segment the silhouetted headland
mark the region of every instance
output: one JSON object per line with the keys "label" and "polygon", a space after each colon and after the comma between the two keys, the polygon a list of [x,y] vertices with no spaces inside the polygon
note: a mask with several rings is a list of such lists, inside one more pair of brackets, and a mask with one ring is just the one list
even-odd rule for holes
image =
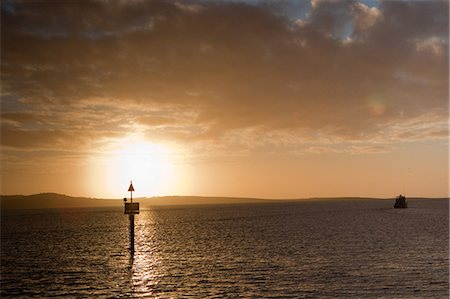
{"label": "silhouetted headland", "polygon": [[[2,209],[38,209],[61,208],[103,207],[123,207],[123,202],[122,198],[112,199],[104,199],[80,197],[75,197],[54,193],[41,193],[32,195],[2,195],[0,201]],[[218,197],[184,196],[162,196],[164,197],[138,198],[134,199],[140,202],[142,207],[154,206],[177,205],[196,205],[219,204],[259,203],[270,201],[265,199],[243,198]]]}
{"label": "silhouetted headland", "polygon": [[[106,199],[79,197],[75,197],[54,193],[41,193],[32,195],[0,195],[0,203],[2,209],[43,209],[60,208],[119,207],[123,207],[123,202],[122,198],[112,199]],[[292,201],[336,201],[343,200],[347,201],[352,200],[392,200],[392,198],[347,197],[322,197],[295,199],[266,199],[238,197],[216,197],[194,196],[163,196],[159,197],[147,197],[135,198],[140,202],[142,207],[161,206],[188,205],[232,204],[265,203],[294,202]],[[419,198],[409,198],[412,199],[421,199]]]}

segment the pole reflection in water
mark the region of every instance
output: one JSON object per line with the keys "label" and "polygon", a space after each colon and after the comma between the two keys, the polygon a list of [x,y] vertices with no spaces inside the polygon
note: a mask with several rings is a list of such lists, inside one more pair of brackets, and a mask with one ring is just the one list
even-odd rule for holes
{"label": "pole reflection in water", "polygon": [[130,247],[130,254],[133,259],[135,248],[135,231],[134,214],[130,214],[129,217],[130,226],[129,229]]}
{"label": "pole reflection in water", "polygon": [[155,212],[151,210],[142,210],[140,216],[136,217],[135,234],[135,248],[134,255],[130,253],[130,269],[131,273],[130,278],[131,288],[134,296],[145,297],[154,296],[154,292],[159,282],[160,273],[158,267],[160,263],[160,259],[158,247],[158,243],[155,232]]}

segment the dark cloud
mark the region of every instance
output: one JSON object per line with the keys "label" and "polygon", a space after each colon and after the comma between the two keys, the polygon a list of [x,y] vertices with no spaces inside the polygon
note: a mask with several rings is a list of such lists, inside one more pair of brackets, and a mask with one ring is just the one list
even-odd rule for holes
{"label": "dark cloud", "polygon": [[59,130],[26,130],[19,128],[14,127],[6,124],[3,124],[1,128],[2,144],[8,146],[20,148],[35,147],[46,147],[49,145],[55,146],[67,144],[66,140],[71,140],[75,136],[63,132]]}
{"label": "dark cloud", "polygon": [[39,122],[41,118],[37,115],[31,113],[23,112],[10,112],[8,113],[2,113],[1,115],[1,119],[8,121],[24,124],[27,123],[32,123]]}
{"label": "dark cloud", "polygon": [[[2,143],[9,146],[63,145],[75,134],[89,130],[93,139],[113,132],[124,133],[126,126],[144,125],[150,135],[180,140],[193,139],[212,139],[250,128],[258,136],[272,132],[314,132],[318,135],[355,140],[369,140],[381,135],[388,128],[406,123],[427,113],[438,124],[446,122],[448,110],[448,1],[383,1],[377,9],[356,1],[316,1],[311,5],[299,7],[299,16],[281,6],[263,2],[259,6],[233,2],[111,1],[81,1],[67,2],[3,1],[2,6],[1,53],[3,94],[17,97],[21,107],[18,111],[4,105],[2,119],[16,121],[15,126],[4,124]],[[42,115],[38,119],[24,115]]]}

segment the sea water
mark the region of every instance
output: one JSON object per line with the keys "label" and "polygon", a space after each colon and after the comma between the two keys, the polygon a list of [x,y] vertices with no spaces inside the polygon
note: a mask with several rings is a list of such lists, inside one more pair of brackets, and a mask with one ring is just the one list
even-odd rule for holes
{"label": "sea water", "polygon": [[121,209],[86,209],[1,211],[1,297],[100,297],[207,298],[380,298],[449,298],[449,225],[448,200],[409,200],[409,209],[392,209],[393,201],[371,200],[313,201],[210,206],[161,207],[144,210],[135,218],[135,255],[131,257],[129,251],[128,218]]}

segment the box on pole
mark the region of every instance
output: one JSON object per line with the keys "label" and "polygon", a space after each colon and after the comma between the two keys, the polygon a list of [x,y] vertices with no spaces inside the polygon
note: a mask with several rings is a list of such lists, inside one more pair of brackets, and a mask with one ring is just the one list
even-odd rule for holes
{"label": "box on pole", "polygon": [[130,201],[132,202],[128,203],[127,204],[126,199],[124,199],[125,203],[125,207],[124,212],[126,214],[139,214],[139,203],[133,203],[132,194],[133,191],[135,191],[133,185],[131,181],[128,190],[130,193]]}

